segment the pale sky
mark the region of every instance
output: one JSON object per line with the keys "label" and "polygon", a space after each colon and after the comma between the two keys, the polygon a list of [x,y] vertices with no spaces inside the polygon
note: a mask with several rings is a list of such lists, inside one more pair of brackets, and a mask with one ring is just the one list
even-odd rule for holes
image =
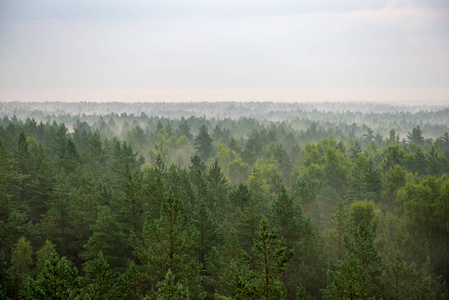
{"label": "pale sky", "polygon": [[396,1],[362,0],[226,0],[222,1],[188,0],[0,0],[0,101],[248,101],[299,101],[303,102],[324,101],[368,101],[425,104],[449,104],[449,0],[400,0]]}

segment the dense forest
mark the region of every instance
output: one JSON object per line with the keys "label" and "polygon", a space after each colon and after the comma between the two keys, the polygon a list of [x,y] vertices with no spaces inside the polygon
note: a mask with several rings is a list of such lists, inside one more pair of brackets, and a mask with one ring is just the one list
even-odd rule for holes
{"label": "dense forest", "polygon": [[449,107],[399,106],[390,104],[231,102],[209,103],[10,103],[0,103],[0,280],[0,299],[369,299],[448,299],[449,263]]}

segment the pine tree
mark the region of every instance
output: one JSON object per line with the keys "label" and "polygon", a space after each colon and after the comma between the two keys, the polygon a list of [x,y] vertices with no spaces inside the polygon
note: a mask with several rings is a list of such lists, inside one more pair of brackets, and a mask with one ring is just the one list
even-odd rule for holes
{"label": "pine tree", "polygon": [[345,260],[339,262],[337,266],[329,270],[328,275],[328,285],[324,293],[324,298],[329,300],[340,299],[368,299],[373,287],[372,281],[370,276],[366,270],[362,266],[358,259],[356,259],[353,255],[349,255]]}
{"label": "pine tree", "polygon": [[125,264],[127,256],[126,251],[129,247],[129,242],[126,241],[126,236],[119,223],[117,215],[107,206],[103,206],[100,210],[97,221],[91,228],[93,232],[87,243],[83,246],[86,250],[81,256],[87,259],[94,259],[100,251],[101,251],[106,260],[110,261],[113,268],[119,268]]}
{"label": "pine tree", "polygon": [[213,148],[212,147],[212,143],[213,139],[209,136],[207,127],[203,124],[199,129],[199,134],[195,137],[194,142],[195,147],[198,155],[203,161],[207,161],[207,160],[210,156],[212,153]]}
{"label": "pine tree", "polygon": [[46,241],[42,247],[36,252],[36,270],[39,274],[42,271],[45,266],[46,261],[50,258],[52,253],[55,251],[56,245],[51,242],[47,239]]}
{"label": "pine tree", "polygon": [[293,256],[293,250],[287,250],[284,239],[279,240],[277,231],[268,229],[268,224],[267,219],[263,218],[255,240],[250,254],[245,253],[246,260],[250,267],[249,273],[242,275],[236,274],[234,280],[234,284],[237,290],[237,294],[244,299],[282,299],[285,294],[285,290],[279,276],[286,271],[286,266]]}
{"label": "pine tree", "polygon": [[289,268],[289,274],[291,274],[289,281],[289,292],[290,294],[294,293],[296,287],[300,284],[305,287],[310,294],[315,297],[319,297],[321,289],[325,287],[324,285],[326,276],[326,264],[327,258],[324,252],[324,244],[320,233],[313,224],[311,219],[306,217],[301,225],[300,238],[295,247],[295,255],[292,260],[291,265]]}
{"label": "pine tree", "polygon": [[177,300],[190,299],[189,294],[189,290],[185,287],[179,282],[175,282],[175,278],[171,270],[168,270],[165,276],[165,280],[162,281],[157,284],[158,291],[157,300]]}
{"label": "pine tree", "polygon": [[44,236],[50,240],[55,241],[63,256],[67,254],[72,223],[72,214],[71,214],[73,207],[72,196],[72,192],[67,178],[61,175],[61,176],[56,177],[56,180],[53,195],[51,198],[49,209],[46,213],[41,223]]}
{"label": "pine tree", "polygon": [[195,194],[196,202],[196,208],[198,213],[201,200],[205,197],[207,193],[207,189],[204,172],[206,168],[205,164],[203,163],[198,155],[196,155],[191,158],[190,175],[191,180],[193,189]]}
{"label": "pine tree", "polygon": [[88,294],[90,295],[91,299],[112,299],[118,296],[116,288],[116,280],[115,276],[111,270],[109,265],[107,261],[104,257],[101,250],[93,261],[89,261],[85,263],[84,269],[86,274],[85,279],[88,283],[87,290]]}
{"label": "pine tree", "polygon": [[139,300],[143,298],[148,290],[151,288],[149,275],[144,272],[140,270],[139,266],[136,265],[134,261],[130,260],[125,271],[120,275],[119,279],[117,284],[120,289],[121,293],[121,298],[123,298],[135,300]]}
{"label": "pine tree", "polygon": [[14,163],[10,153],[7,149],[6,143],[0,138],[0,212],[1,220],[5,220],[7,211],[11,208],[12,203],[10,203],[11,197],[16,194],[17,190],[16,186],[19,181],[19,177],[18,173],[14,169]]}
{"label": "pine tree", "polygon": [[295,204],[292,198],[288,195],[287,190],[283,187],[275,200],[272,205],[269,219],[271,224],[275,226],[278,229],[279,235],[285,239],[289,249],[292,249],[300,237],[301,225],[303,221],[303,217],[302,212],[300,206]]}
{"label": "pine tree", "polygon": [[408,133],[407,138],[410,143],[414,143],[417,145],[423,145],[424,143],[424,139],[422,136],[422,132],[419,125],[413,129],[411,133],[410,132]]}
{"label": "pine tree", "polygon": [[36,151],[34,179],[30,182],[29,186],[29,190],[30,198],[28,202],[29,204],[29,213],[31,220],[35,223],[39,223],[42,216],[46,213],[48,205],[50,204],[54,195],[54,171],[50,165],[44,151],[40,145]]}
{"label": "pine tree", "polygon": [[346,255],[346,251],[344,241],[344,235],[349,234],[352,226],[352,219],[349,213],[347,213],[341,200],[332,214],[328,224],[326,224],[326,235],[328,254],[335,259],[339,261],[343,260]]}
{"label": "pine tree", "polygon": [[194,221],[194,225],[196,229],[197,233],[196,238],[195,249],[200,263],[203,265],[205,264],[205,259],[206,255],[210,252],[213,246],[218,246],[223,239],[222,231],[219,225],[217,224],[208,208],[207,207],[205,202],[201,201],[199,210],[195,217]]}
{"label": "pine tree", "polygon": [[300,286],[298,286],[296,293],[296,300],[312,300],[314,299],[301,284]]}
{"label": "pine tree", "polygon": [[133,245],[136,255],[145,265],[146,272],[157,282],[162,281],[169,269],[173,272],[176,282],[180,282],[187,287],[188,287],[192,297],[202,298],[203,294],[200,287],[199,266],[198,262],[192,258],[194,235],[193,231],[184,210],[183,204],[180,200],[170,195],[164,199],[159,219],[154,219],[148,215],[144,223],[143,234],[143,243],[140,243],[134,236]]}
{"label": "pine tree", "polygon": [[11,262],[11,266],[10,271],[12,274],[13,290],[13,294],[16,298],[21,283],[26,276],[31,274],[31,267],[33,266],[32,253],[31,243],[27,241],[25,237],[21,237],[12,249]]}
{"label": "pine tree", "polygon": [[388,256],[388,261],[382,274],[381,280],[383,293],[383,297],[386,299],[405,299],[416,298],[419,294],[419,286],[420,276],[419,272],[416,268],[415,264],[407,264],[402,255],[398,252],[395,253]]}
{"label": "pine tree", "polygon": [[36,280],[32,280],[29,276],[22,286],[21,291],[21,298],[26,299],[78,299],[83,295],[82,285],[82,278],[78,275],[78,271],[76,267],[71,267],[69,263],[65,258],[60,258],[54,251],[47,261],[46,261],[44,269],[39,273]]}
{"label": "pine tree", "polygon": [[25,135],[23,131],[19,135],[18,147],[15,153],[15,167],[17,172],[20,176],[19,180],[20,198],[20,202],[24,204],[27,198],[28,188],[28,183],[30,175],[31,157],[29,150],[29,146]]}
{"label": "pine tree", "polygon": [[212,191],[209,193],[209,197],[213,198],[213,201],[219,211],[219,218],[222,220],[225,215],[225,210],[228,204],[227,202],[228,198],[227,198],[229,190],[229,186],[227,180],[224,175],[220,168],[218,163],[218,159],[215,159],[213,164],[210,168],[207,176],[207,180]]}
{"label": "pine tree", "polygon": [[363,219],[358,226],[353,232],[351,236],[345,235],[345,246],[349,254],[350,254],[359,261],[360,266],[364,269],[371,278],[373,285],[374,283],[373,291],[373,295],[379,296],[380,292],[380,276],[382,267],[380,258],[374,242],[375,235],[371,231],[370,227],[364,219]]}
{"label": "pine tree", "polygon": [[179,128],[178,131],[179,131],[178,135],[180,136],[184,135],[185,136],[190,140],[194,137],[192,135],[190,132],[190,127],[187,122],[184,118],[185,117],[182,117],[179,124]]}
{"label": "pine tree", "polygon": [[142,219],[144,212],[144,193],[143,191],[141,173],[137,169],[133,172],[128,174],[128,179],[124,182],[125,190],[125,195],[122,201],[122,205],[121,209],[123,210],[122,218],[123,222],[127,225],[126,229],[130,232],[133,232],[140,235],[141,229]]}
{"label": "pine tree", "polygon": [[369,144],[373,139],[374,141],[374,133],[372,129],[368,127],[367,130],[367,132],[362,136],[364,137],[367,144]]}
{"label": "pine tree", "polygon": [[345,242],[345,246],[349,254],[352,254],[355,258],[359,260],[361,267],[367,270],[373,271],[377,267],[380,262],[380,258],[374,243],[374,235],[371,231],[367,222],[363,219],[358,226],[351,236],[346,235],[344,240]]}
{"label": "pine tree", "polygon": [[238,217],[236,227],[239,240],[243,250],[248,251],[252,248],[254,238],[256,237],[256,233],[259,227],[260,222],[261,218],[260,206],[254,198],[250,197],[249,201],[244,208],[240,213]]}

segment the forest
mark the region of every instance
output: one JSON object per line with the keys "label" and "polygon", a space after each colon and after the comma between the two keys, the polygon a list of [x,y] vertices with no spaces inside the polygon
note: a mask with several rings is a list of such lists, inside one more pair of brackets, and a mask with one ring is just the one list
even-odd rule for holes
{"label": "forest", "polygon": [[0,102],[0,298],[5,299],[403,299],[448,299],[449,261],[449,108],[368,103],[283,103],[261,102],[120,103]]}

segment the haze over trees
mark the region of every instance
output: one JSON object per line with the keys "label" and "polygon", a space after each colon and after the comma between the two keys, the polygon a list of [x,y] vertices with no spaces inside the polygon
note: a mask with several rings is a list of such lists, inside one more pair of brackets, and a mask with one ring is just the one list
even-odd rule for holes
{"label": "haze over trees", "polygon": [[0,299],[310,299],[447,299],[449,276],[449,107],[412,107],[376,104],[280,103],[25,103],[0,103]]}

